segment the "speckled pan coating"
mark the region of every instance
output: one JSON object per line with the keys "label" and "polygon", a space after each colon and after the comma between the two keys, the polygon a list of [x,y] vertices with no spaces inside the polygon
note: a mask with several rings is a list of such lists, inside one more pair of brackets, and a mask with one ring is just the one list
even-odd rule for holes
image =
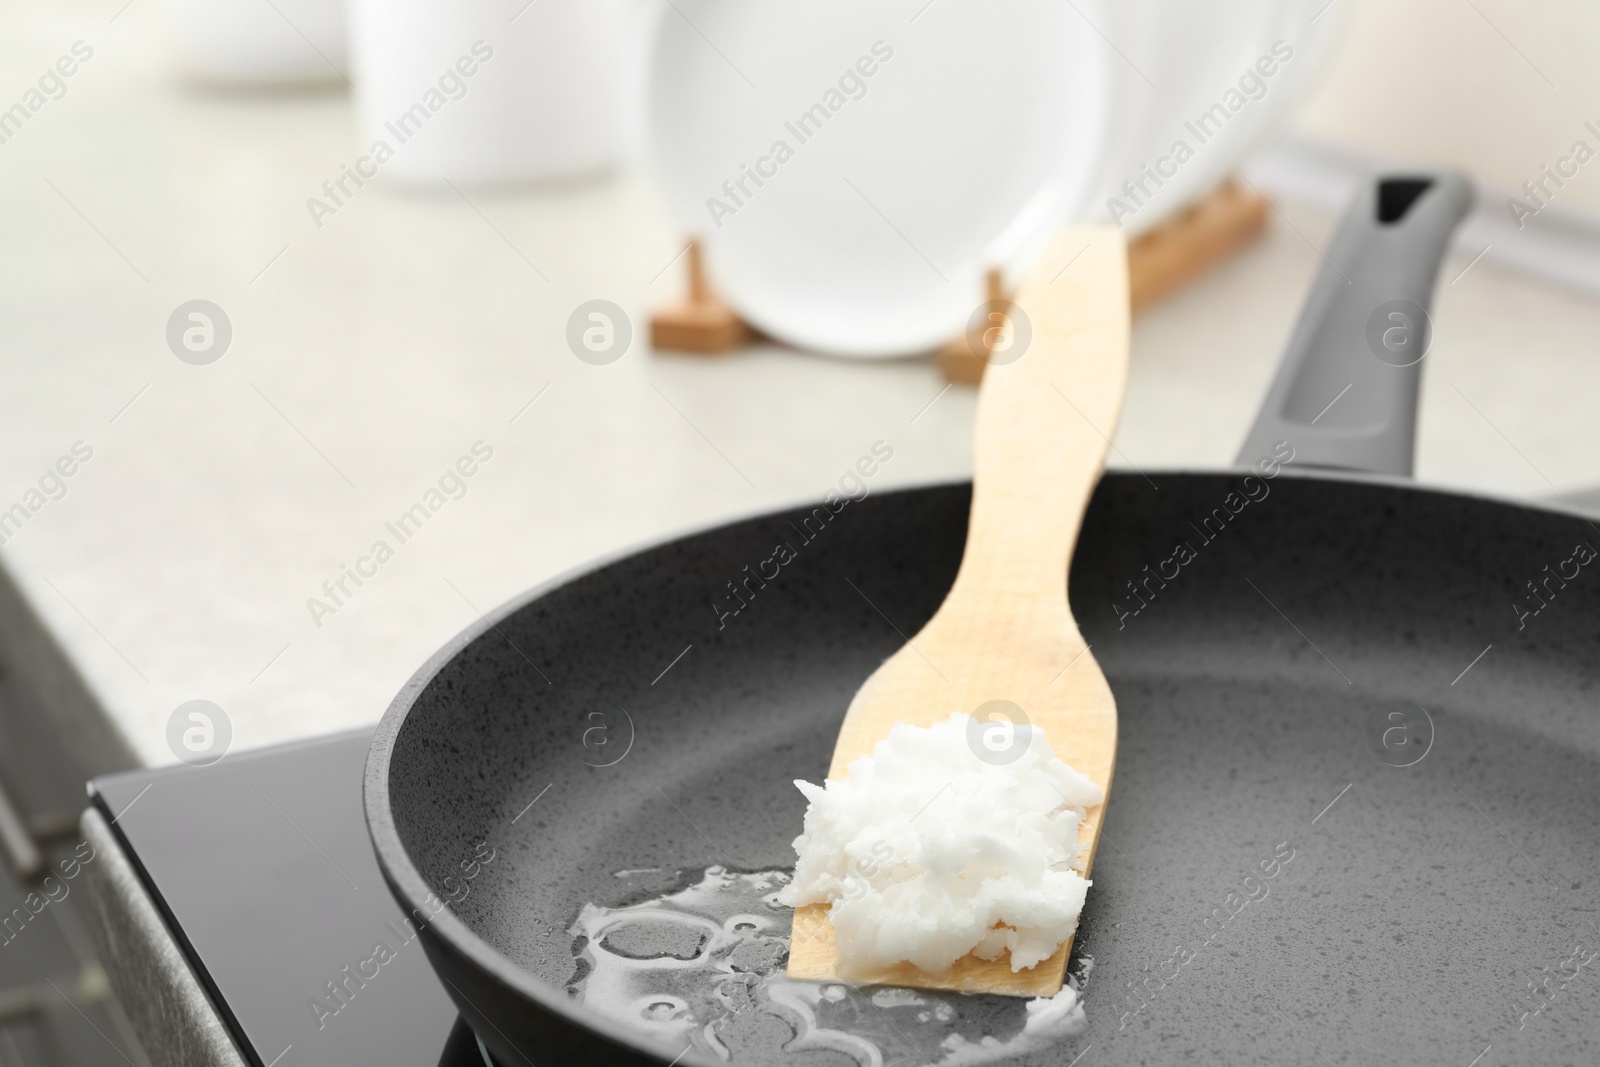
{"label": "speckled pan coating", "polygon": [[[1600,561],[1587,566],[1519,629],[1512,598],[1600,533],[1581,517],[1367,480],[1280,475],[1209,543],[1196,527],[1242,485],[1237,475],[1108,475],[1094,497],[1072,571],[1072,605],[1119,700],[1121,744],[1110,811],[1076,952],[1092,957],[1085,1033],[1035,1061],[1063,1066],[1092,1043],[1094,1063],[1427,1064],[1509,1063],[1600,1064],[1600,962],[1574,963],[1600,947]],[[422,908],[429,889],[463,898],[428,925],[423,944],[465,1013],[506,1064],[666,1064],[681,1050],[635,1046],[565,999],[572,966],[567,928],[584,901],[618,903],[619,869],[787,865],[804,807],[790,780],[824,773],[839,720],[854,690],[940,603],[960,558],[970,490],[963,485],[878,494],[849,505],[806,544],[799,512],[748,520],[654,547],[532,593],[458,639],[408,684],[383,719],[366,772],[367,817],[389,884],[404,906]],[[1369,744],[1369,720],[1421,708],[1432,718],[1432,748],[1408,767]],[[797,555],[721,628],[714,604],[782,541]],[[1182,541],[1196,553],[1138,614],[1120,620],[1114,606]],[[463,880],[479,841],[497,858]]]}

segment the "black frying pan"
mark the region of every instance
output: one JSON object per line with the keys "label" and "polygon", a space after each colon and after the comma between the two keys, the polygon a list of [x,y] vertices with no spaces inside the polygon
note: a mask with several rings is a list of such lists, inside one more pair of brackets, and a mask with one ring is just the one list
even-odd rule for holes
{"label": "black frying pan", "polygon": [[[1256,472],[1107,474],[1091,502],[1071,573],[1072,607],[1118,699],[1121,746],[1105,831],[1073,957],[1085,1011],[1074,1032],[1021,1056],[1024,1063],[1422,1064],[1600,1064],[1600,721],[1595,660],[1600,638],[1600,531],[1578,515],[1413,487],[1398,478],[1328,470],[1337,466],[1408,474],[1421,330],[1440,256],[1471,195],[1459,179],[1437,174],[1420,187],[1393,180],[1365,193],[1344,223],[1242,461]],[[970,488],[948,485],[873,495],[847,505],[809,542],[796,534],[810,508],[726,525],[593,566],[506,605],[438,654],[396,698],[377,734],[365,778],[368,819],[383,871],[466,1019],[502,1065],[711,1063],[719,1058],[686,1047],[695,1034],[757,1061],[805,1020],[763,996],[753,973],[781,968],[781,957],[733,960],[712,1000],[640,1004],[655,1037],[597,1011],[568,993],[595,981],[594,952],[623,952],[668,970],[700,949],[669,924],[641,924],[573,948],[582,906],[622,907],[694,882],[712,865],[752,872],[788,866],[804,806],[792,778],[820,780],[853,691],[940,604],[961,557]],[[1021,1001],[958,997],[955,1024],[917,1022],[919,1008],[844,990],[818,1008],[833,1025],[892,1035],[913,1051],[889,1063],[937,1062],[951,1027],[1001,1035],[1020,1026]],[[783,541],[799,552],[736,616],[720,619],[711,603]],[[782,1063],[851,1064],[848,1047],[812,1041]],[[1271,479],[1255,461],[1295,451]],[[770,949],[783,930],[762,928],[751,941]]]}

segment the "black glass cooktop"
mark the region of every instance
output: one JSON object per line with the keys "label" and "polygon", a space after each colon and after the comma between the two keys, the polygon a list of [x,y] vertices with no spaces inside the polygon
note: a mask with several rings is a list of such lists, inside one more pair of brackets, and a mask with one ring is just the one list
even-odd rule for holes
{"label": "black glass cooktop", "polygon": [[381,878],[367,835],[361,801],[362,771],[371,733],[365,732],[230,755],[210,767],[179,766],[104,776],[92,783],[96,802],[115,830],[241,1050],[254,1067],[347,1067],[355,1063],[408,1067],[484,1067],[476,1040],[462,1023]]}

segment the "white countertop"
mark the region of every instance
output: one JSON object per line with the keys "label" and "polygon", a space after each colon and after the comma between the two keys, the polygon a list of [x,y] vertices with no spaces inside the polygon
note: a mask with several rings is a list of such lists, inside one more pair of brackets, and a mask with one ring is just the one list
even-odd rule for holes
{"label": "white countertop", "polygon": [[[113,4],[10,8],[0,18],[0,62],[21,88],[81,37],[96,54],[0,151],[0,332],[7,389],[0,393],[0,510],[7,508],[80,439],[94,454],[0,549],[2,560],[139,759],[170,763],[165,725],[179,702],[205,697],[229,713],[237,749],[374,723],[400,685],[439,645],[495,604],[584,561],[681,528],[819,496],[879,438],[895,448],[874,489],[969,474],[973,391],[944,385],[928,359],[859,365],[766,347],[719,359],[651,354],[643,340],[648,309],[679,293],[678,238],[638,176],[559,188],[419,196],[368,186],[318,230],[304,204],[353,154],[348,99],[335,92],[272,97],[197,93],[173,86],[148,58],[137,7],[109,24]],[[1533,497],[1599,482],[1600,304],[1505,272],[1464,257],[1445,266],[1424,386],[1418,477],[1425,482]],[[1225,466],[1247,428],[1331,229],[1332,219],[1288,206],[1258,248],[1138,319],[1129,399],[1111,463],[1145,468]],[[306,602],[362,555],[456,460],[482,439],[494,457],[334,614],[315,624]],[[634,318],[636,344],[619,363],[596,367],[576,360],[563,341],[568,314],[590,298],[615,300]],[[219,303],[234,324],[229,351],[208,367],[180,363],[164,342],[168,315],[195,297]]]}

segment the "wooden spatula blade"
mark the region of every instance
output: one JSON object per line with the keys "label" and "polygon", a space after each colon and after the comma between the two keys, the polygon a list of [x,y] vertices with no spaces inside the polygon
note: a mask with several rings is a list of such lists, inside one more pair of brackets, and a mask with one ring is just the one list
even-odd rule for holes
{"label": "wooden spatula blade", "polygon": [[[1013,705],[1028,723],[1043,730],[1056,753],[1109,795],[1116,743],[1116,715],[1113,695],[1071,617],[1066,594],[1067,567],[1087,503],[1103,467],[1126,385],[1129,310],[1125,246],[1119,233],[1108,227],[1063,230],[1030,274],[1011,310],[1014,347],[997,357],[983,378],[975,434],[974,495],[966,549],[956,583],[932,621],[871,676],[854,698],[841,729],[828,777],[842,779],[854,759],[871,751],[897,721],[926,727],[1000,699]],[[1070,937],[1049,960],[1013,973],[1007,954],[992,962],[968,956],[937,976],[905,963],[868,975],[842,972],[826,905],[816,904],[795,911],[788,970],[796,978],[1047,997],[1060,991],[1072,941]],[[1104,802],[1090,810],[1080,827],[1081,873],[1088,876],[1105,811]]]}

